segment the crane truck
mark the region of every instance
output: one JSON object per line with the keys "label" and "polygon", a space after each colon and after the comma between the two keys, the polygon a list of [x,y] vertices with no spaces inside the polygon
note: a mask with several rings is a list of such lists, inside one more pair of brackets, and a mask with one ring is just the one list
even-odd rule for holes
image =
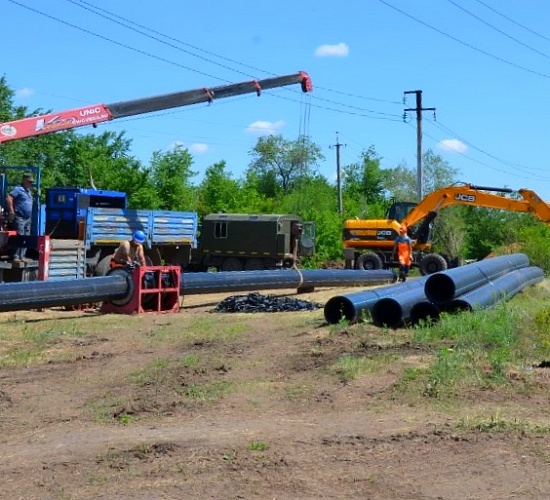
{"label": "crane truck", "polygon": [[[0,282],[33,279],[38,276],[63,279],[83,277],[92,274],[105,274],[112,251],[122,240],[129,239],[136,228],[147,233],[147,252],[154,266],[161,261],[186,267],[191,257],[191,250],[197,246],[198,214],[191,212],[181,212],[146,210],[128,210],[125,193],[75,187],[47,189],[46,202],[41,204],[37,199],[33,211],[32,236],[27,243],[35,248],[36,260],[16,266],[8,260],[9,250],[18,237],[13,229],[9,228],[0,211]],[[208,88],[203,88],[108,104],[99,104],[0,123],[0,144],[41,135],[88,125],[96,126],[110,120],[205,102],[210,103],[217,99],[253,93],[260,96],[263,90],[299,84],[303,93],[312,91],[311,79],[305,71],[292,74]],[[40,173],[38,167],[0,167],[0,209],[11,187],[20,181],[22,170],[32,170],[37,180],[34,187],[36,194],[40,193]],[[47,265],[48,272],[44,272],[44,262],[39,257],[45,247],[53,249]],[[43,239],[51,236],[51,242],[46,244]],[[292,250],[283,250],[284,254],[293,254]]]}
{"label": "crane truck", "polygon": [[541,199],[534,191],[527,189],[519,189],[514,197],[509,196],[514,190],[507,188],[497,188],[463,184],[444,187],[435,190],[422,199],[419,203],[405,202],[395,202],[389,208],[384,219],[349,219],[344,222],[343,239],[346,268],[367,269],[393,268],[400,266],[393,254],[394,239],[398,236],[400,227],[405,224],[409,235],[413,240],[413,266],[419,268],[421,274],[425,275],[444,270],[457,264],[451,262],[442,255],[430,251],[432,246],[431,239],[431,231],[432,223],[440,209],[453,205],[460,205],[518,212],[530,214],[550,226],[550,205]]}

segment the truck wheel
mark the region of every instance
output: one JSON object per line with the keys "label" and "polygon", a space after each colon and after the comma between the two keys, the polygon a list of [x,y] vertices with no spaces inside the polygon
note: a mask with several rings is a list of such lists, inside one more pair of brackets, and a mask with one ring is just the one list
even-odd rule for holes
{"label": "truck wheel", "polygon": [[235,257],[232,257],[225,259],[222,264],[221,269],[223,271],[242,271],[243,269],[243,263],[241,259]]}
{"label": "truck wheel", "polygon": [[448,266],[446,261],[442,256],[438,254],[432,253],[424,256],[421,260],[419,266],[420,272],[423,276],[446,270]]}
{"label": "truck wheel", "polygon": [[370,252],[362,253],[356,260],[356,269],[363,270],[375,270],[382,269],[383,265],[382,260],[377,254]]}
{"label": "truck wheel", "polygon": [[245,264],[244,269],[250,271],[262,270],[265,268],[264,265],[263,260],[259,258],[248,258],[245,262]]}

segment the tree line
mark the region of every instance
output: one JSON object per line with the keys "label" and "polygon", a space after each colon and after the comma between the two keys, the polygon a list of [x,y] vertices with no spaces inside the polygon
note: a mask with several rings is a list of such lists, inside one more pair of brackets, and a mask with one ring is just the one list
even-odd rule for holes
{"label": "tree line", "polygon": [[[343,260],[342,233],[343,220],[351,218],[383,218],[392,201],[416,201],[416,167],[410,167],[403,161],[391,168],[381,168],[381,159],[373,145],[362,151],[355,162],[342,166],[342,215],[338,210],[338,187],[319,172],[319,165],[324,159],[321,148],[309,137],[303,136],[290,141],[279,134],[261,137],[249,153],[248,165],[242,176],[235,178],[228,164],[223,159],[209,166],[200,182],[194,182],[199,173],[193,170],[194,156],[185,148],[180,146],[168,151],[155,151],[146,165],[131,154],[132,140],[123,132],[84,133],[67,130],[0,144],[0,165],[41,167],[42,173],[42,188],[79,186],[88,187],[94,184],[97,188],[127,192],[130,208],[195,211],[202,215],[214,212],[241,213],[293,213],[316,223],[316,255],[311,265],[326,261]],[[479,259],[496,250],[518,244],[529,254],[533,263],[550,270],[550,250],[545,242],[550,235],[548,227],[527,214],[460,206],[445,208],[434,222],[434,250],[465,259]],[[422,155],[425,193],[458,182],[458,170],[430,149]],[[50,112],[42,109],[31,110],[14,104],[14,93],[5,76],[0,79],[0,123]]]}

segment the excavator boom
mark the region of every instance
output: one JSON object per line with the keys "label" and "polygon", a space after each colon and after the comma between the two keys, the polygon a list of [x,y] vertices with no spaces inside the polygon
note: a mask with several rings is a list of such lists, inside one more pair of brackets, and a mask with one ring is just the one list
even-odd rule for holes
{"label": "excavator boom", "polygon": [[97,104],[64,111],[0,123],[0,143],[88,125],[94,125],[115,119],[158,111],[205,102],[211,102],[218,99],[252,93],[256,93],[259,97],[264,90],[296,84],[300,84],[303,92],[312,92],[312,84],[309,76],[306,72],[302,71],[297,73],[260,80],[254,80],[208,88],[204,88],[109,104]]}

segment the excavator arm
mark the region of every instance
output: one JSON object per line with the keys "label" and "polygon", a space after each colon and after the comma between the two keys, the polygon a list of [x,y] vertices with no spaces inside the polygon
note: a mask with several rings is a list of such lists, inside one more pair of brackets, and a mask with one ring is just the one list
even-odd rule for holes
{"label": "excavator arm", "polygon": [[[428,195],[418,203],[401,222],[410,228],[427,217],[431,214],[451,205],[463,205],[526,213],[530,213],[543,222],[550,224],[550,206],[531,190],[522,189],[518,191],[522,199],[503,196],[504,193],[512,193],[512,189],[477,186],[467,184],[462,186],[451,186],[438,189]],[[502,194],[494,194],[489,191],[495,191]]]}
{"label": "excavator arm", "polygon": [[264,90],[296,84],[300,84],[303,92],[312,92],[312,84],[309,75],[304,71],[293,74],[208,88],[204,88],[109,104],[97,104],[64,111],[0,123],[0,143],[88,125],[97,126],[97,124],[115,119],[190,105],[205,102],[211,102],[218,99],[252,93],[256,93],[259,97]]}

